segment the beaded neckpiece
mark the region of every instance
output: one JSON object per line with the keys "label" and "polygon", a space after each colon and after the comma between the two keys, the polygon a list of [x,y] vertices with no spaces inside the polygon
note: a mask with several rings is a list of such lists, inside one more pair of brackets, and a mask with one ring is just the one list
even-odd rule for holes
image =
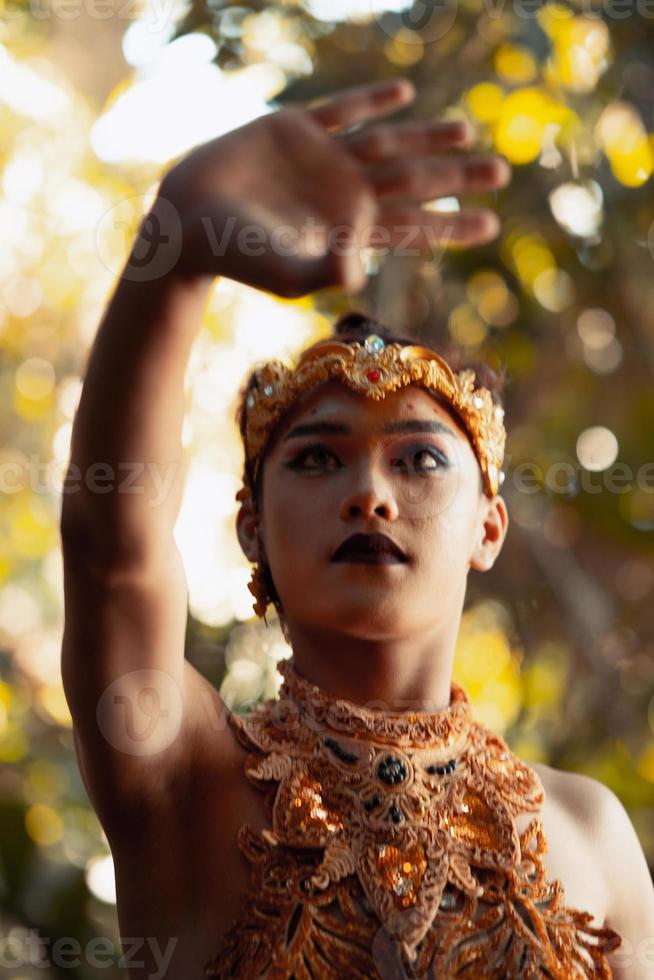
{"label": "beaded neckpiece", "polygon": [[349,344],[338,340],[325,340],[304,352],[292,368],[278,360],[270,360],[256,370],[252,386],[245,396],[245,454],[253,472],[244,474],[244,486],[236,497],[240,500],[252,493],[256,475],[275,424],[300,394],[331,378],[336,378],[354,391],[376,400],[384,398],[387,392],[415,383],[439,393],[457,412],[469,434],[482,471],[486,493],[490,496],[496,493],[504,478],[501,468],[506,440],[503,408],[493,403],[491,393],[483,385],[475,389],[475,371],[468,368],[455,373],[443,357],[431,349],[417,345],[387,344],[378,335],[372,334],[363,341]]}
{"label": "beaded neckpiece", "polygon": [[620,944],[620,937],[610,929],[591,927],[592,915],[566,907],[560,882],[547,882],[542,858],[547,849],[541,822],[535,817],[521,836],[515,828],[516,815],[539,810],[545,795],[538,775],[511,753],[503,740],[472,719],[467,693],[453,682],[448,707],[434,711],[393,711],[369,709],[332,695],[299,676],[291,658],[278,666],[284,680],[277,700],[268,700],[247,715],[229,715],[239,741],[249,750],[245,763],[246,776],[265,792],[271,829],[258,833],[247,823],[239,831],[238,844],[252,865],[251,888],[217,956],[205,966],[205,976],[214,980],[230,978],[442,978],[611,978],[606,954]]}

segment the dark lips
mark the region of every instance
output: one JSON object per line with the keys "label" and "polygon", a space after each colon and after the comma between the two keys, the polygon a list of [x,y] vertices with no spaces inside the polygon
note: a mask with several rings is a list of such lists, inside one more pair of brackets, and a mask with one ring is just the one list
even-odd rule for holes
{"label": "dark lips", "polygon": [[357,562],[373,564],[392,563],[402,563],[407,561],[406,556],[390,538],[380,533],[372,534],[355,534],[342,543],[333,555],[331,560],[337,562]]}

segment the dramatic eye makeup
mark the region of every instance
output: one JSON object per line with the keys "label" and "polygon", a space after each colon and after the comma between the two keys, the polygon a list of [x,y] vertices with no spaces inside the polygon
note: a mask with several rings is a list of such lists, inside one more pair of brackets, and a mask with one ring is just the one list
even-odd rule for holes
{"label": "dramatic eye makeup", "polygon": [[[406,470],[410,468],[420,472],[427,472],[439,470],[450,465],[447,455],[440,449],[432,444],[420,443],[405,445],[394,454],[391,461],[394,465],[398,462],[402,462]],[[324,443],[311,443],[301,448],[285,465],[290,469],[307,472],[319,470],[324,471],[333,471],[339,469],[342,465],[335,450]],[[411,466],[410,462],[419,454],[428,455],[433,461],[431,465]],[[316,465],[305,465],[305,460],[311,457],[322,458],[323,462]],[[326,466],[326,459],[330,465]]]}
{"label": "dramatic eye makeup", "polygon": [[[404,472],[415,472],[423,474],[440,471],[450,466],[450,459],[445,451],[432,443],[420,442],[401,445],[395,450],[392,458],[394,467],[400,461]],[[310,442],[282,464],[288,468],[300,472],[334,472],[343,466],[335,449],[325,443]],[[447,437],[456,441],[457,437],[451,427],[439,420],[404,419],[387,423],[381,430],[382,434],[396,435],[419,434],[436,434]],[[353,435],[352,430],[347,424],[335,421],[324,420],[316,422],[302,423],[291,428],[282,440],[282,446],[293,440],[318,435],[338,437]],[[418,453],[424,453],[431,457],[433,463],[417,467],[412,461]],[[305,465],[305,460],[314,454],[323,461],[314,465]]]}
{"label": "dramatic eye makeup", "polygon": [[[323,469],[325,458],[335,461],[340,465],[338,458],[333,449],[326,445],[321,443],[311,443],[301,449],[288,461],[284,464],[291,469],[302,470]],[[305,466],[305,460],[312,456],[323,459],[323,464]],[[330,465],[330,469],[339,468]]]}
{"label": "dramatic eye makeup", "polygon": [[420,467],[413,467],[421,472],[428,472],[450,466],[448,456],[440,449],[432,444],[419,444],[415,445],[410,445],[404,448],[400,456],[395,458],[403,460],[414,460],[417,455],[424,454],[429,457],[433,462],[428,465],[424,465]]}

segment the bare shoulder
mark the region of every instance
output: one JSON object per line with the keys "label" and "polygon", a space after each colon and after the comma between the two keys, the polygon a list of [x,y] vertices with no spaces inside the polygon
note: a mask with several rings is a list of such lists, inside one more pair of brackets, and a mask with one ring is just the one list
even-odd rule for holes
{"label": "bare shoulder", "polygon": [[619,797],[602,782],[586,775],[558,770],[545,765],[532,763],[531,767],[540,775],[546,797],[569,817],[588,843],[594,862],[607,886],[609,899],[605,924],[619,933],[623,940],[622,947],[610,958],[615,980],[654,980],[654,886],[644,853],[632,821]]}
{"label": "bare shoulder", "polygon": [[536,771],[540,778],[547,798],[560,808],[585,832],[600,832],[602,822],[611,810],[621,809],[626,817],[626,812],[616,795],[602,782],[586,775],[557,769],[541,763],[529,763],[530,767]]}
{"label": "bare shoulder", "polygon": [[608,847],[609,852],[619,851],[632,857],[636,854],[645,859],[631,820],[619,797],[601,781],[583,774],[556,769],[540,763],[530,763],[531,767],[537,772],[541,779],[546,797],[565,813],[584,834],[603,860],[611,858],[603,848]]}

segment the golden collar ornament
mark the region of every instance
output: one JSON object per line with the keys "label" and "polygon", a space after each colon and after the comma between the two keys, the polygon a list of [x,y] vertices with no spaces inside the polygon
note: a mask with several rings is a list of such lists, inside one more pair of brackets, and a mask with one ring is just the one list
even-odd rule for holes
{"label": "golden collar ornament", "polygon": [[621,944],[620,937],[610,929],[593,927],[591,914],[566,907],[561,882],[546,880],[543,858],[547,848],[540,819],[534,817],[521,835],[516,828],[516,815],[540,810],[545,795],[537,773],[519,760],[502,739],[472,719],[469,700],[462,687],[452,682],[449,706],[433,711],[394,711],[362,707],[313,685],[297,672],[292,658],[279,664],[283,680],[279,695],[246,714],[228,716],[240,743],[249,750],[244,767],[248,779],[265,793],[271,828],[257,833],[248,823],[239,830],[238,845],[252,865],[251,887],[219,952],[203,971],[210,980],[268,978],[434,978],[466,977],[471,980],[611,978],[606,954]]}

